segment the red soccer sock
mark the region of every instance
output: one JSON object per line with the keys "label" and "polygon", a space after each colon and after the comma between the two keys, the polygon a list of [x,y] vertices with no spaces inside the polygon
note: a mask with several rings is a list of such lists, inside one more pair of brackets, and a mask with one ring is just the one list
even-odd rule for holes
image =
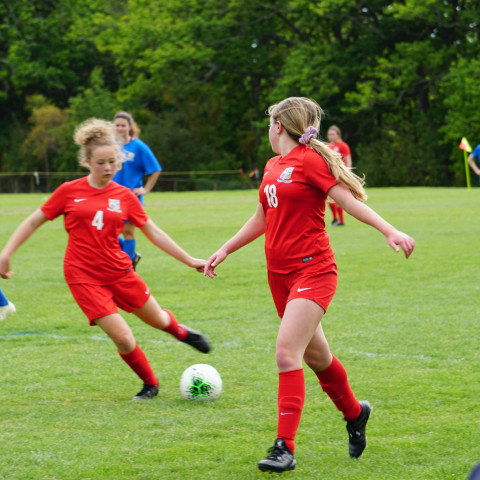
{"label": "red soccer sock", "polygon": [[303,368],[291,371],[283,372],[279,372],[278,405],[278,417],[277,438],[282,438],[292,453],[295,449],[294,439],[300,422],[305,396],[305,385]]}
{"label": "red soccer sock", "polygon": [[189,332],[178,323],[177,319],[171,311],[163,309],[170,317],[170,324],[162,330],[172,335],[179,340],[184,340]]}
{"label": "red soccer sock", "polygon": [[340,223],[344,223],[344,221],[343,208],[337,205],[337,207],[336,207],[339,218]]}
{"label": "red soccer sock", "polygon": [[329,204],[333,217],[334,220],[337,220],[337,207],[336,203],[329,203]]}
{"label": "red soccer sock", "polygon": [[337,408],[343,413],[344,417],[347,421],[351,421],[357,418],[361,412],[361,407],[354,394],[349,384],[346,371],[341,363],[334,355],[332,362],[328,368],[320,372],[315,372],[319,380],[323,391],[325,391]]}
{"label": "red soccer sock", "polygon": [[158,381],[144,353],[137,344],[132,352],[126,354],[118,353],[121,357],[128,365],[140,378],[143,382],[145,384],[158,386]]}

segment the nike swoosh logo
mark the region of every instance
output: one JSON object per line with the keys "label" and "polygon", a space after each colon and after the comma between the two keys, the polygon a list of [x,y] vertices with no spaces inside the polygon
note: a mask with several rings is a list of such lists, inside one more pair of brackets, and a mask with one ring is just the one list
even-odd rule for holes
{"label": "nike swoosh logo", "polygon": [[285,412],[286,413],[282,412],[280,414],[281,416],[286,415],[293,415],[293,413]]}
{"label": "nike swoosh logo", "polygon": [[312,288],[310,287],[308,288],[297,288],[297,292],[301,292],[306,290],[310,290]]}
{"label": "nike swoosh logo", "polygon": [[76,203],[87,200],[84,198],[80,198],[82,199],[74,199],[74,202]]}

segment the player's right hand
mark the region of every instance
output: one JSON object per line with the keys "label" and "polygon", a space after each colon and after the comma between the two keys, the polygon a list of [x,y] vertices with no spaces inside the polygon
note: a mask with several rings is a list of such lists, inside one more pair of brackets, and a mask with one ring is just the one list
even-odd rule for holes
{"label": "player's right hand", "polygon": [[11,276],[15,273],[10,270],[10,262],[9,258],[1,257],[0,255],[0,277],[7,279],[11,277]]}

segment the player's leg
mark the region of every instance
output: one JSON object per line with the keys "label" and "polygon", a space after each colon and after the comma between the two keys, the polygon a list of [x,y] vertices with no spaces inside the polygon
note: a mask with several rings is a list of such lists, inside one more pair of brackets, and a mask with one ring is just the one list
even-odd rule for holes
{"label": "player's leg", "polygon": [[124,252],[128,254],[132,261],[134,269],[136,269],[136,267],[141,258],[140,254],[136,252],[135,226],[135,225],[129,222],[125,222],[123,230],[123,246],[121,247]]}
{"label": "player's leg", "polygon": [[359,457],[365,448],[366,444],[365,428],[370,414],[371,408],[368,402],[358,402],[350,386],[345,368],[337,358],[331,354],[328,343],[325,337],[321,324],[320,324],[306,350],[304,355],[304,359],[307,365],[315,372],[322,388],[342,414],[347,422],[347,429],[349,433],[349,452],[352,457]]}
{"label": "player's leg", "polygon": [[11,314],[15,313],[16,309],[13,303],[9,301],[1,289],[0,290],[0,321],[4,320],[10,316]]}
{"label": "player's leg", "polygon": [[195,348],[203,353],[208,353],[211,348],[209,343],[203,334],[184,325],[179,324],[174,314],[168,310],[161,308],[154,297],[150,296],[146,303],[141,308],[135,308],[132,312],[147,324],[157,329],[162,330],[172,335],[179,340]]}
{"label": "player's leg", "polygon": [[333,219],[331,223],[332,226],[336,226],[339,222],[337,216],[337,204],[334,202],[328,202],[329,206],[332,213]]}
{"label": "player's leg", "polygon": [[277,337],[276,348],[276,358],[279,371],[278,404],[278,417],[277,438],[269,455],[257,465],[261,471],[269,471],[280,472],[294,469],[296,464],[294,457],[295,445],[294,441],[302,413],[305,395],[305,385],[302,361],[305,350],[311,339],[324,313],[323,309],[316,303],[310,300],[302,298],[295,298],[287,303]]}
{"label": "player's leg", "polygon": [[337,212],[339,221],[338,221],[337,225],[339,226],[343,226],[344,224],[344,213],[343,208],[338,205],[337,206]]}
{"label": "player's leg", "polygon": [[144,353],[137,344],[129,326],[120,314],[116,313],[99,318],[93,320],[112,340],[116,346],[120,356],[142,381],[144,385],[143,389],[134,398],[134,400],[141,400],[150,398],[158,394],[158,381]]}

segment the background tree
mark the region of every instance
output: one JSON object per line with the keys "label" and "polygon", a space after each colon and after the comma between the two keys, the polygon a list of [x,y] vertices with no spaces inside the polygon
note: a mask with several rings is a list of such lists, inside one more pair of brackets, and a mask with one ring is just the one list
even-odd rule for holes
{"label": "background tree", "polygon": [[263,114],[268,105],[290,95],[314,97],[327,112],[321,134],[333,123],[338,124],[352,149],[355,168],[367,174],[368,185],[463,185],[465,180],[458,143],[463,135],[475,144],[478,99],[480,10],[478,0],[414,0],[393,1],[324,0],[320,2],[261,0],[73,0],[66,5],[58,0],[6,1],[0,4],[0,82],[4,88],[0,98],[0,171],[16,170],[11,167],[22,165],[20,146],[31,128],[25,98],[39,93],[60,109],[68,111],[65,148],[51,157],[56,168],[67,171],[76,167],[70,139],[73,125],[92,115],[109,118],[116,109],[129,110],[139,121],[144,139],[151,145],[166,171],[262,168],[271,153],[266,136],[268,118]]}

